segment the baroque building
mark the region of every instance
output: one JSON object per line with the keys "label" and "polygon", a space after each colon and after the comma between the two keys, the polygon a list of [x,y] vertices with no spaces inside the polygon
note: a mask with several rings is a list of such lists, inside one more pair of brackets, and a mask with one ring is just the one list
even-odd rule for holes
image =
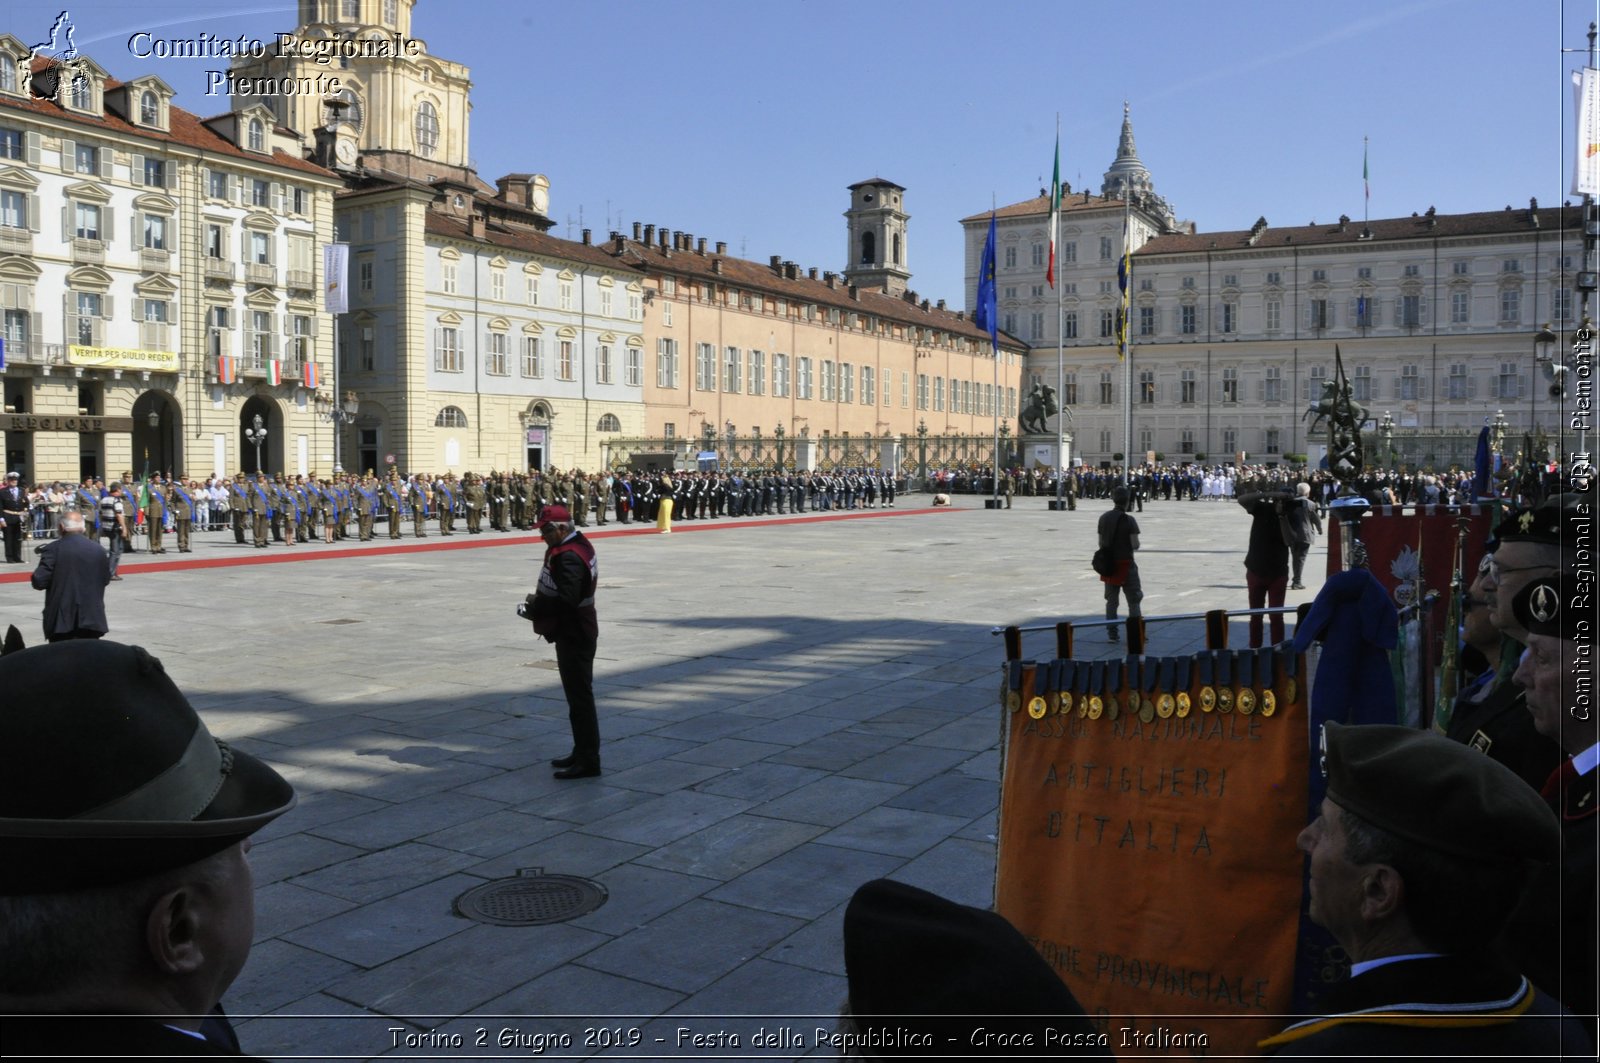
{"label": "baroque building", "polygon": [[69,40],[59,19],[45,47],[0,34],[0,311],[3,315],[5,466],[32,482],[166,472],[198,475],[256,469],[258,449],[245,434],[260,416],[266,436],[258,458],[265,469],[310,472],[332,447],[331,427],[315,413],[314,388],[332,369],[332,335],[320,306],[320,245],[332,233],[335,175],[305,159],[305,144],[267,109],[252,104],[206,119],[179,108],[170,87],[152,75],[119,82],[87,56],[51,47]]}
{"label": "baroque building", "polygon": [[[1118,263],[1122,256],[1123,192],[1131,197],[1131,286],[1129,317],[1134,459],[1278,462],[1303,453],[1314,465],[1322,456],[1321,438],[1308,438],[1303,412],[1320,396],[1339,350],[1355,396],[1377,419],[1389,413],[1396,427],[1394,461],[1440,466],[1467,460],[1479,428],[1503,415],[1511,440],[1557,433],[1559,418],[1533,363],[1533,333],[1548,322],[1560,332],[1572,328],[1574,267],[1582,253],[1580,208],[1512,208],[1446,216],[1428,208],[1409,217],[1278,227],[1261,218],[1247,230],[1206,232],[1173,220],[1142,167],[1131,166],[1132,128],[1125,116],[1119,153],[1098,195],[1073,192],[1063,205],[1060,263],[1064,310],[1058,325],[1057,295],[1045,282],[1040,249],[1049,239],[1048,195],[999,208],[1001,313],[1006,326],[1029,344],[1026,380],[1061,386],[1076,454],[1091,463],[1112,463],[1124,450],[1124,368],[1117,355]],[[969,299],[973,296],[988,212],[964,218]],[[1024,456],[1043,455],[1037,440]]]}

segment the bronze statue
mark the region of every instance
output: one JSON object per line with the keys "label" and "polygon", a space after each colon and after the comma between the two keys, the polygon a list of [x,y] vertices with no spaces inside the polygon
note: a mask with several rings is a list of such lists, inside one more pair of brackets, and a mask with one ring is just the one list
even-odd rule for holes
{"label": "bronze statue", "polygon": [[1348,491],[1364,467],[1364,451],[1360,429],[1372,420],[1368,409],[1353,400],[1351,386],[1343,366],[1340,350],[1336,345],[1334,378],[1323,383],[1323,395],[1319,401],[1308,408],[1304,416],[1313,418],[1307,433],[1314,432],[1323,422],[1327,421],[1329,473]]}
{"label": "bronze statue", "polygon": [[1019,425],[1022,432],[1029,434],[1043,435],[1048,433],[1046,422],[1048,418],[1058,413],[1060,409],[1056,401],[1056,390],[1049,386],[1041,383],[1034,383],[1019,413]]}

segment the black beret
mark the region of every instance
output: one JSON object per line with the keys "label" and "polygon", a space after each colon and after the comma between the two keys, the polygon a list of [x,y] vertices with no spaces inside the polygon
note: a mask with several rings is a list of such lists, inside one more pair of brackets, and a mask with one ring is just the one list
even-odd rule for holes
{"label": "black beret", "polygon": [[1327,798],[1372,824],[1410,842],[1459,857],[1490,863],[1555,860],[1560,848],[1560,830],[1554,814],[1537,792],[1507,767],[1464,744],[1434,733],[1393,725],[1343,725],[1331,722],[1325,724]]}
{"label": "black beret", "polygon": [[244,839],[295,804],[293,788],[270,766],[215,739],[156,659],[141,648],[102,640],[71,640],[0,656],[0,690],[7,692],[0,708],[0,895],[52,893],[117,884],[189,864]]}
{"label": "black beret", "polygon": [[1576,536],[1584,533],[1586,521],[1588,533],[1592,535],[1595,493],[1590,490],[1552,494],[1533,506],[1512,508],[1503,515],[1495,531],[1491,546],[1504,542],[1527,542],[1576,548]]}
{"label": "black beret", "polygon": [[[995,912],[955,903],[920,888],[881,878],[859,887],[844,914],[844,950],[850,1009],[854,1016],[891,1021],[860,1023],[871,1030],[906,1028],[934,1034],[934,1055],[957,1028],[932,1017],[977,1016],[986,1030],[1033,1031],[1034,1050],[1043,1050],[1043,1030],[1086,1032],[1091,1029],[1080,1005],[1058,975],[1014,926]],[[998,1017],[1042,1016],[1049,1021],[1026,1022]]]}
{"label": "black beret", "polygon": [[1518,623],[1530,633],[1561,638],[1562,632],[1563,598],[1558,581],[1551,578],[1543,578],[1531,582],[1519,591],[1512,603],[1513,613]]}

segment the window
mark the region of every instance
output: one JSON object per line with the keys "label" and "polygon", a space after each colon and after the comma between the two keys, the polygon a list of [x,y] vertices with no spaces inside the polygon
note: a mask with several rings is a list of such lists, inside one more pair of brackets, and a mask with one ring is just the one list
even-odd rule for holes
{"label": "window", "polygon": [[1030,340],[1038,341],[1043,339],[1044,331],[1044,315],[1040,312],[1030,314]]}
{"label": "window", "polygon": [[1016,318],[1013,312],[1008,312],[1003,315],[1003,320],[1001,330],[1012,335],[1016,335]]}
{"label": "window", "polygon": [[610,384],[612,380],[612,347],[608,344],[601,344],[596,347],[595,357],[596,375],[596,382],[600,384]]}
{"label": "window", "polygon": [[892,405],[893,377],[893,371],[886,371],[881,374],[882,390],[882,405],[888,407]]}
{"label": "window", "polygon": [[1470,263],[1463,261],[1452,262],[1452,275],[1457,276],[1466,276],[1470,275]]}
{"label": "window", "polygon": [[527,276],[527,285],[526,292],[528,305],[535,307],[540,306],[540,278],[536,275],[531,274]]}
{"label": "window", "polygon": [[1264,449],[1267,454],[1280,454],[1281,430],[1275,427],[1269,427],[1264,430]]}
{"label": "window", "polygon": [[1420,277],[1420,266],[1415,264],[1404,266],[1403,273],[1404,276],[1410,278]]}
{"label": "window", "polygon": [[249,251],[250,255],[249,262],[258,265],[272,265],[271,253],[272,247],[270,234],[253,232],[250,234]]}
{"label": "window", "polygon": [[853,403],[855,394],[855,378],[853,365],[849,363],[839,363],[839,401],[843,403]]}
{"label": "window", "polygon": [[441,288],[444,294],[456,294],[458,289],[458,265],[453,262],[442,262],[441,267]]}
{"label": "window", "polygon": [[1267,299],[1265,303],[1265,331],[1274,332],[1281,330],[1282,304],[1281,299]]}
{"label": "window", "polygon": [[437,150],[439,135],[439,121],[436,109],[431,102],[424,100],[419,105],[416,113],[414,130],[418,153],[425,158],[433,158]]}
{"label": "window", "polygon": [[504,376],[509,374],[508,362],[507,334],[499,331],[490,331],[486,337],[485,370],[488,375]]}
{"label": "window", "polygon": [[251,119],[248,125],[247,140],[247,146],[249,150],[260,152],[265,150],[263,123],[258,119]]}
{"label": "window", "polygon": [[1312,279],[1314,283],[1325,283],[1327,280],[1327,273],[1326,269],[1314,269],[1312,272]]}
{"label": "window", "polygon": [[638,387],[642,385],[642,350],[639,346],[631,344],[625,347],[625,384],[631,387]]}
{"label": "window", "polygon": [[1367,266],[1358,267],[1357,274],[1358,279],[1365,280],[1370,280],[1372,276],[1372,268]]}
{"label": "window", "polygon": [[724,352],[723,375],[723,390],[730,394],[737,394],[741,389],[741,378],[742,358],[740,349],[729,345]]}
{"label": "window", "polygon": [[927,374],[917,374],[917,408],[921,410],[928,410],[930,406],[929,378]]}
{"label": "window", "polygon": [[158,122],[159,110],[157,98],[153,92],[147,90],[140,95],[140,120],[142,124],[153,125]]}
{"label": "window", "polygon": [[795,384],[796,398],[804,400],[812,399],[812,359],[805,356],[797,356],[795,363]]}
{"label": "window", "polygon": [[613,316],[613,291],[608,287],[600,289],[600,315],[607,317]]}
{"label": "window", "polygon": [[873,367],[863,365],[860,371],[860,400],[863,405],[872,405],[876,399],[876,391],[875,372]]}
{"label": "window", "polygon": [[1182,289],[1187,290],[1194,290],[1196,287],[1196,280],[1194,276],[1186,276],[1182,278],[1181,285]]}
{"label": "window", "polygon": [[829,402],[836,401],[836,386],[835,363],[831,360],[826,360],[821,361],[820,376],[820,401]]}
{"label": "window", "polygon": [[1451,324],[1467,324],[1470,320],[1470,292],[1463,290],[1451,292],[1450,300],[1451,304]]}
{"label": "window", "polygon": [[752,349],[748,355],[748,366],[747,379],[748,393],[754,395],[761,395],[765,393],[766,381],[766,357],[764,352]]}
{"label": "window", "polygon": [[1505,324],[1519,323],[1522,297],[1520,289],[1512,287],[1502,289],[1500,296],[1500,323]]}
{"label": "window", "polygon": [[1078,336],[1078,315],[1076,311],[1067,311],[1064,316],[1064,339],[1076,339]]}
{"label": "window", "polygon": [[434,366],[435,370],[443,372],[459,372],[463,371],[462,360],[462,350],[459,331],[453,327],[443,327],[436,330]]}
{"label": "window", "polygon": [[1471,391],[1467,366],[1463,363],[1456,363],[1449,366],[1447,381],[1447,397],[1451,400],[1463,400],[1469,398]]}
{"label": "window", "polygon": [[1102,371],[1100,375],[1099,388],[1100,405],[1111,405],[1114,400],[1114,393],[1112,375],[1109,371]]}
{"label": "window", "polygon": [[91,110],[92,100],[91,89],[88,78],[82,75],[76,75],[73,80],[70,93],[71,108],[83,111]]}
{"label": "window", "polygon": [[504,301],[505,297],[506,280],[504,270],[498,269],[491,269],[491,298],[497,301]]}
{"label": "window", "polygon": [[101,220],[101,208],[96,204],[74,203],[74,217],[75,221],[74,236],[79,239],[99,241],[102,237]]}
{"label": "window", "polygon": [[542,357],[541,340],[539,336],[524,336],[522,346],[521,375],[526,378],[542,378],[544,374]]}
{"label": "window", "polygon": [[573,307],[573,298],[574,294],[572,282],[565,280],[561,280],[559,286],[559,308],[565,310],[571,310]]}
{"label": "window", "polygon": [[782,353],[773,353],[772,358],[772,396],[780,398],[789,397],[789,355]]}
{"label": "window", "polygon": [[1239,390],[1238,369],[1234,367],[1225,367],[1222,371],[1222,402],[1227,403],[1237,403],[1239,399]]}
{"label": "window", "polygon": [[312,360],[313,321],[309,315],[293,315],[291,319],[291,349],[289,354],[296,366],[302,366]]}
{"label": "window", "polygon": [[1230,427],[1225,427],[1222,433],[1223,449],[1226,454],[1236,454],[1238,450],[1237,441],[1237,429]]}
{"label": "window", "polygon": [[1192,427],[1186,426],[1180,430],[1180,439],[1179,448],[1180,452],[1193,454],[1195,450],[1193,431]]}
{"label": "window", "polygon": [[1332,324],[1331,308],[1328,300],[1324,298],[1314,298],[1309,301],[1308,308],[1308,326],[1315,331],[1330,328]]}
{"label": "window", "polygon": [[1237,274],[1224,274],[1223,281],[1224,287],[1238,287],[1239,283]]}
{"label": "window", "polygon": [[1237,310],[1237,304],[1230,302],[1224,302],[1221,306],[1221,333],[1226,334],[1232,334],[1236,332]]}
{"label": "window", "polygon": [[383,0],[382,11],[383,20],[385,24],[393,27],[398,25],[398,0]]}
{"label": "window", "polygon": [[1009,246],[1004,249],[1003,260],[1004,268],[1008,269],[1015,269],[1017,264],[1017,259],[1016,248],[1013,246]]}
{"label": "window", "polygon": [[1193,304],[1180,305],[1180,333],[1187,335],[1197,334],[1197,307]]}
{"label": "window", "polygon": [[1156,397],[1156,391],[1155,376],[1153,370],[1146,369],[1140,371],[1139,380],[1139,403],[1144,404],[1154,404]]}
{"label": "window", "polygon": [[1503,261],[1502,268],[1503,272],[1508,273],[1521,273],[1519,259],[1507,259]]}
{"label": "window", "polygon": [[1354,373],[1354,377],[1352,381],[1352,396],[1356,401],[1365,403],[1373,400],[1371,369],[1370,365],[1356,365]]}
{"label": "window", "polygon": [[228,199],[228,175],[222,171],[210,170],[207,176],[207,193],[211,198],[224,200]]}
{"label": "window", "polygon": [[1499,368],[1499,374],[1497,380],[1497,397],[1504,399],[1516,399],[1521,397],[1521,380],[1515,363],[1502,363]]}
{"label": "window", "polygon": [[1399,384],[1399,398],[1403,400],[1417,400],[1420,396],[1418,366],[1413,364],[1402,366]]}
{"label": "window", "polygon": [[252,179],[251,188],[251,205],[258,207],[267,208],[272,207],[271,182],[264,179]]}
{"label": "window", "polygon": [[76,322],[68,322],[67,335],[75,338],[73,342],[83,346],[97,346],[102,327],[103,297],[97,293],[80,292],[75,294]]}
{"label": "window", "polygon": [[1555,288],[1552,294],[1552,318],[1558,322],[1570,322],[1573,316],[1572,307],[1572,290],[1564,288]]}
{"label": "window", "polygon": [[21,229],[29,229],[28,194],[19,191],[8,190],[0,190],[0,226]]}
{"label": "window", "polygon": [[99,149],[92,145],[77,143],[74,148],[74,169],[77,174],[99,175]]}
{"label": "window", "polygon": [[1274,271],[1266,273],[1266,282],[1268,286],[1281,286],[1281,273]]}
{"label": "window", "polygon": [[[1190,367],[1180,371],[1180,402],[1184,404],[1194,404],[1196,400],[1196,371]],[[1190,451],[1194,448],[1183,448]]]}
{"label": "window", "polygon": [[213,357],[221,356],[232,351],[231,332],[231,309],[224,306],[210,306],[207,311],[207,353]]}
{"label": "window", "polygon": [[934,377],[934,387],[933,410],[939,412],[943,412],[945,408],[945,379],[942,377]]}
{"label": "window", "polygon": [[698,343],[696,347],[695,372],[695,390],[711,392],[717,390],[717,383],[715,361],[715,348],[710,343]]}
{"label": "window", "polygon": [[674,308],[672,303],[668,302],[663,304],[661,310],[661,324],[665,327],[670,327],[673,325],[674,313]]}
{"label": "window", "polygon": [[468,427],[468,422],[465,413],[459,408],[452,406],[444,406],[436,417],[435,426],[446,428],[459,428],[463,429]]}
{"label": "window", "polygon": [[657,338],[657,387],[676,388],[678,384],[678,376],[679,370],[677,340]]}
{"label": "window", "polygon": [[558,344],[558,355],[557,378],[563,380],[570,381],[576,379],[575,364],[575,353],[573,341],[568,340],[561,340]]}
{"label": "window", "polygon": [[1264,402],[1276,404],[1284,400],[1285,392],[1281,366],[1270,365],[1265,368],[1265,377],[1262,390]]}
{"label": "window", "polygon": [[0,91],[18,92],[18,80],[15,60],[8,54],[0,54]]}
{"label": "window", "polygon": [[1111,237],[1107,236],[1103,236],[1099,238],[1099,258],[1103,261],[1109,261],[1113,256],[1113,242]]}
{"label": "window", "polygon": [[273,314],[265,311],[251,311],[251,326],[246,335],[247,351],[250,361],[249,368],[257,370],[265,369],[269,361],[273,360],[276,353],[275,336],[273,328]]}
{"label": "window", "polygon": [[361,371],[372,372],[375,368],[375,329],[368,324],[360,328],[358,337],[357,366]]}
{"label": "window", "polygon": [[1147,337],[1155,335],[1156,330],[1155,319],[1155,307],[1139,307],[1138,312],[1138,328],[1140,336]]}
{"label": "window", "polygon": [[167,240],[167,218],[159,216],[147,214],[143,216],[143,245],[145,249],[156,251],[169,251]]}
{"label": "window", "polygon": [[1403,295],[1400,299],[1399,307],[1400,325],[1405,328],[1416,328],[1421,326],[1421,297],[1417,295]]}
{"label": "window", "polygon": [[1099,337],[1108,338],[1115,336],[1115,312],[1111,309],[1102,309],[1099,313]]}
{"label": "window", "polygon": [[638,321],[642,319],[642,311],[641,298],[639,294],[630,292],[628,296],[628,319],[631,321]]}
{"label": "window", "polygon": [[[343,20],[354,21],[359,18],[359,0],[341,0],[340,7],[340,16]],[[462,427],[466,423],[463,418]]]}
{"label": "window", "polygon": [[596,432],[617,432],[621,431],[620,419],[614,414],[608,413],[601,416],[597,423],[596,428]]}
{"label": "window", "polygon": [[1100,433],[1100,450],[1105,453],[1110,453],[1111,447],[1111,434],[1110,430],[1103,429]]}
{"label": "window", "polygon": [[1034,267],[1041,267],[1045,265],[1044,245],[1041,243],[1035,243],[1031,245],[1031,265]]}
{"label": "window", "polygon": [[1328,371],[1326,366],[1316,365],[1309,369],[1306,385],[1306,401],[1311,402],[1319,402],[1323,397]]}
{"label": "window", "polygon": [[1079,402],[1078,393],[1078,380],[1076,372],[1065,374],[1064,385],[1064,394],[1062,399],[1063,405],[1075,405]]}
{"label": "window", "polygon": [[369,256],[364,256],[358,263],[358,289],[364,293],[371,293],[374,289],[374,263]]}
{"label": "window", "polygon": [[21,160],[24,154],[24,141],[21,131],[7,128],[0,128],[0,159]]}

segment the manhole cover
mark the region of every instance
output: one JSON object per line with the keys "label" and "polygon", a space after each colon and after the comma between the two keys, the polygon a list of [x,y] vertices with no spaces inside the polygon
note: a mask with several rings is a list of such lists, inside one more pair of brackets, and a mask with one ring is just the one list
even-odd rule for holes
{"label": "manhole cover", "polygon": [[532,926],[563,922],[596,910],[608,899],[607,889],[598,882],[574,876],[557,874],[547,875],[539,868],[520,870],[517,877],[492,881],[467,891],[455,900],[454,907],[459,915],[479,922],[504,926]]}
{"label": "manhole cover", "polygon": [[320,624],[331,625],[345,625],[361,623],[361,620],[352,618],[339,618],[337,619],[332,619],[316,622]]}

